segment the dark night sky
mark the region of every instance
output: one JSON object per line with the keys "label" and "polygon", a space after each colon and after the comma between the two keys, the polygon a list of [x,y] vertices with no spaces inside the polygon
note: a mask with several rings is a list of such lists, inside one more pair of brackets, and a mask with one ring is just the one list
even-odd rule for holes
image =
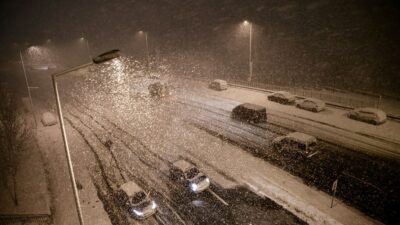
{"label": "dark night sky", "polygon": [[[290,7],[291,3],[297,1],[283,0],[272,0],[268,1],[254,0],[250,1],[236,0],[152,0],[115,0],[111,1],[101,0],[83,0],[79,1],[73,0],[64,1],[58,0],[14,0],[1,2],[1,12],[2,48],[6,48],[13,43],[19,43],[39,44],[50,38],[57,41],[65,41],[80,37],[82,34],[100,45],[111,42],[115,42],[142,29],[147,29],[154,33],[164,33],[164,31],[173,31],[185,27],[195,27],[199,33],[206,32],[208,28],[214,24],[223,23],[228,25],[249,17],[260,24],[279,22],[280,18],[275,15],[283,8]],[[347,1],[309,0],[303,0],[302,3],[327,2],[335,7],[341,5]],[[384,7],[392,7],[396,5],[387,1],[383,4],[373,0],[353,1],[354,2],[372,2],[376,5],[384,5]],[[289,27],[295,24],[288,20],[282,25]],[[396,14],[399,10],[395,10],[391,13]]]}
{"label": "dark night sky", "polygon": [[199,60],[206,61],[213,57],[226,67],[235,64],[234,60],[245,61],[235,56],[246,51],[229,44],[235,41],[232,36],[234,28],[245,19],[252,21],[257,27],[254,39],[255,48],[254,55],[259,73],[267,77],[276,74],[290,74],[294,77],[305,76],[309,74],[320,74],[321,79],[330,82],[327,78],[336,77],[346,85],[345,77],[358,77],[355,82],[370,79],[366,85],[374,86],[377,80],[383,80],[382,88],[390,84],[393,91],[400,87],[400,81],[393,85],[390,80],[399,80],[400,36],[399,0],[238,0],[79,0],[10,0],[1,2],[1,30],[0,59],[6,61],[16,56],[17,51],[33,45],[43,45],[49,38],[57,48],[84,36],[90,41],[91,49],[95,54],[113,48],[119,48],[130,53],[135,51],[133,45],[135,33],[141,30],[149,31],[152,50],[159,47],[165,56],[172,52],[180,54],[189,51],[191,56],[205,54],[203,59],[188,59],[190,63]]}

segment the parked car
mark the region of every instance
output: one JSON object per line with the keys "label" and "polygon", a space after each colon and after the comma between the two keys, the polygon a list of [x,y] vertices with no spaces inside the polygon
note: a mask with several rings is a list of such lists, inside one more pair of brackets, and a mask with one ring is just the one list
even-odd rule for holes
{"label": "parked car", "polygon": [[295,105],[299,108],[314,112],[319,112],[325,109],[325,102],[322,101],[318,99],[311,98],[307,98],[303,100],[301,100]]}
{"label": "parked car", "polygon": [[169,87],[168,87],[167,83],[157,82],[150,84],[148,87],[149,92],[151,97],[164,97],[170,95]]}
{"label": "parked car", "polygon": [[366,108],[357,108],[353,110],[348,113],[348,117],[352,119],[369,123],[376,125],[378,125],[383,123],[386,121],[387,117],[386,113],[384,111],[374,108],[364,107]]}
{"label": "parked car", "polygon": [[170,176],[172,180],[177,182],[187,188],[192,192],[198,194],[196,193],[200,193],[208,188],[210,184],[210,180],[209,179],[204,173],[200,172],[198,168],[193,164],[185,160],[181,159],[176,161],[171,165],[170,172]]}
{"label": "parked car", "polygon": [[220,91],[225,90],[227,90],[228,86],[227,82],[224,80],[218,79],[213,80],[209,85],[209,88],[212,89]]}
{"label": "parked car", "polygon": [[254,104],[248,103],[244,103],[237,106],[232,110],[231,114],[232,118],[240,120],[244,120],[248,122],[252,122],[257,123],[262,122],[266,122],[267,118],[267,116],[266,107]]}
{"label": "parked car", "polygon": [[284,136],[280,136],[274,139],[272,143],[274,148],[277,150],[286,152],[291,153],[300,153],[301,155],[310,157],[316,153],[316,149],[317,139],[314,137],[310,135],[299,132],[294,132]]}
{"label": "parked car", "polygon": [[143,189],[133,181],[130,181],[120,186],[116,193],[116,198],[119,204],[128,210],[131,216],[137,219],[144,219],[149,217],[156,213],[157,205],[154,200],[152,200],[149,193],[145,193]]}
{"label": "parked car", "polygon": [[288,92],[284,91],[278,91],[268,96],[268,100],[276,102],[283,104],[294,104],[295,100],[295,96]]}

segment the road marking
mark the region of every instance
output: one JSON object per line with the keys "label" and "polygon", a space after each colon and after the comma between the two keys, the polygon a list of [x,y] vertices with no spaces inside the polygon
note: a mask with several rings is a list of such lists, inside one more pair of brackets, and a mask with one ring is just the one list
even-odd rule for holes
{"label": "road marking", "polygon": [[163,219],[162,218],[162,217],[156,214],[155,216],[157,221],[158,219],[162,224],[166,225],[164,224],[170,224],[168,223]]}
{"label": "road marking", "polygon": [[207,190],[213,195],[220,201],[225,205],[228,206],[229,204],[223,199],[210,189]]}
{"label": "road marking", "polygon": [[[186,223],[179,215],[174,209],[175,208],[173,208],[166,202],[164,202],[165,204],[174,214],[180,221],[182,224],[186,225]],[[161,192],[161,194],[162,194],[164,198],[169,199],[167,200],[171,201],[165,194]]]}

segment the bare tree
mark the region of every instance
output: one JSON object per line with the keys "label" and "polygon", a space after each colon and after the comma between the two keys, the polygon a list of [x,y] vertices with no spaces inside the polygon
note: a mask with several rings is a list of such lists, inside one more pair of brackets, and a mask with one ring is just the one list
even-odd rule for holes
{"label": "bare tree", "polygon": [[16,94],[10,90],[5,84],[0,85],[0,164],[1,182],[9,191],[12,199],[15,205],[18,205],[17,190],[17,182],[16,178],[21,151],[26,147],[31,138],[28,125],[24,119],[18,103]]}

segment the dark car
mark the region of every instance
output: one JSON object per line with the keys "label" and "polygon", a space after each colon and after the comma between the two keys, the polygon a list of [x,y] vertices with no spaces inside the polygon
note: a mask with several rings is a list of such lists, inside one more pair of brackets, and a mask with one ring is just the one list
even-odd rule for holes
{"label": "dark car", "polygon": [[237,106],[233,109],[231,114],[232,118],[249,122],[259,123],[260,122],[266,122],[267,118],[266,107],[254,104],[248,103],[244,103]]}
{"label": "dark car", "polygon": [[281,104],[288,104],[290,105],[295,103],[295,96],[289,93],[290,92],[283,91],[279,91],[267,96],[268,100],[280,103]]}

